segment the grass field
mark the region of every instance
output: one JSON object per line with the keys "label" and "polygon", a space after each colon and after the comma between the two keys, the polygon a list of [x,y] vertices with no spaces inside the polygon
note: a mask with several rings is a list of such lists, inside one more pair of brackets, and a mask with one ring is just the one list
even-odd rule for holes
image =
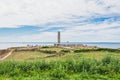
{"label": "grass field", "polygon": [[16,51],[11,54],[4,62],[0,62],[0,80],[120,80],[120,51],[116,49],[75,49],[54,48],[41,48],[31,51]]}
{"label": "grass field", "polygon": [[[83,58],[88,58],[100,60],[104,57],[107,56],[111,56],[116,58],[117,56],[119,59],[120,55],[120,51],[116,52],[111,52],[107,50],[105,51],[84,51],[80,50],[81,52],[78,51],[77,53],[76,50],[70,50],[62,48],[41,48],[40,50],[38,49],[39,50],[29,51],[16,51],[12,53],[13,54],[9,56],[6,60],[10,60],[21,61],[22,59],[22,61],[26,60],[24,61],[37,60],[44,60],[48,61],[53,60],[64,60],[70,57],[71,58],[75,59],[79,59],[85,57]],[[59,53],[64,53],[64,55],[58,55],[56,54],[61,54]],[[68,51],[67,50],[70,52],[61,52],[64,50]]]}

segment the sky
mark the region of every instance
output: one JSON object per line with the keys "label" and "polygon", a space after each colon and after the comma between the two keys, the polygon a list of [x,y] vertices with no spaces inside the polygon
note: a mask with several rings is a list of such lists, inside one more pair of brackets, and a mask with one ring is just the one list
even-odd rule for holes
{"label": "sky", "polygon": [[75,42],[120,42],[120,0],[0,0],[0,42],[55,42],[57,39],[57,31],[61,31],[61,40],[64,42],[68,41]]}

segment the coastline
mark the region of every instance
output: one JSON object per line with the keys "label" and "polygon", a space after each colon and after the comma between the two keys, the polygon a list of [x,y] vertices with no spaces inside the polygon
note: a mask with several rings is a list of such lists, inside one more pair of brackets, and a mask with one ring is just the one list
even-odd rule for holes
{"label": "coastline", "polygon": [[[6,49],[12,47],[23,47],[21,46],[26,47],[28,45],[30,45],[37,46],[35,45],[40,46],[53,46],[53,45],[57,43],[55,42],[0,42],[0,50]],[[96,46],[102,48],[112,48],[116,49],[120,48],[120,42],[71,42],[67,43],[65,42],[61,42],[61,44],[82,44],[90,46]]]}
{"label": "coastline", "polygon": [[[57,46],[57,44],[51,45],[33,45],[19,46],[12,47],[14,46],[12,46],[5,49],[0,49],[0,52],[3,51],[8,51],[10,52],[6,52],[0,53],[0,59],[0,60],[4,60],[5,59],[9,56],[10,56],[13,51],[33,51],[34,49],[38,49],[43,47],[47,47],[45,46],[50,47],[59,47],[69,49],[90,49],[94,51],[94,49],[115,49],[113,48],[104,48],[103,46],[103,48],[96,46],[92,46],[81,44],[74,44],[70,43],[72,44],[61,44]],[[119,50],[120,48],[116,48],[116,50]]]}

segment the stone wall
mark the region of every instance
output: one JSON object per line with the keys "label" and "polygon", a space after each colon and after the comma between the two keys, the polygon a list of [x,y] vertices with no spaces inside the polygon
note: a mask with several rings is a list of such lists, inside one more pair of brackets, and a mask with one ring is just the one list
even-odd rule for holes
{"label": "stone wall", "polygon": [[96,46],[91,46],[80,44],[54,44],[54,46],[61,47],[65,47],[78,48],[96,48]]}

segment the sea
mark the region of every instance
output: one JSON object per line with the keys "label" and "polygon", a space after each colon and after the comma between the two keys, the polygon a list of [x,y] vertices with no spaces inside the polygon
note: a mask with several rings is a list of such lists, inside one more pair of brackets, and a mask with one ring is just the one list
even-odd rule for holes
{"label": "sea", "polygon": [[[51,46],[57,43],[55,42],[0,42],[0,49],[6,49],[12,47],[18,47],[30,45],[34,46],[38,45],[39,46]],[[82,44],[90,46],[96,46],[102,48],[111,48],[116,49],[120,48],[120,42],[68,42],[70,43],[66,42],[61,42],[61,44]]]}

